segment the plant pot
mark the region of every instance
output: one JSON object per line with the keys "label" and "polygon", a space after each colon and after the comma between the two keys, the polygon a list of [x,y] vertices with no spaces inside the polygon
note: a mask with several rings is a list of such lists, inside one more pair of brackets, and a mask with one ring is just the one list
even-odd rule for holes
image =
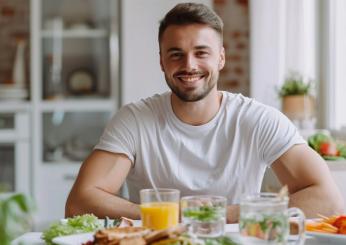
{"label": "plant pot", "polygon": [[314,99],[312,96],[306,95],[291,95],[289,96],[284,96],[282,99],[282,111],[286,116],[292,120],[305,120],[314,117]]}

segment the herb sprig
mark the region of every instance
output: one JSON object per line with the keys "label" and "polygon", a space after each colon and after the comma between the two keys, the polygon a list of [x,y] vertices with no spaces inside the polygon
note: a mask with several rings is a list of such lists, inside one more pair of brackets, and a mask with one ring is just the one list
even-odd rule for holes
{"label": "herb sprig", "polygon": [[183,213],[184,217],[185,217],[200,221],[205,222],[217,220],[222,217],[224,212],[225,212],[225,209],[221,207],[203,206],[199,207],[193,208],[188,208],[183,211]]}

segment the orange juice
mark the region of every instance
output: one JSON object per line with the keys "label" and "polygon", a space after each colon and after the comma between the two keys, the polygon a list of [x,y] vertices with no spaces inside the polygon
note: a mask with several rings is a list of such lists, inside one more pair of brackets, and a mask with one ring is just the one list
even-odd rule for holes
{"label": "orange juice", "polygon": [[177,225],[179,221],[179,204],[175,202],[153,202],[140,205],[141,211],[142,225],[148,228],[157,230],[164,229]]}

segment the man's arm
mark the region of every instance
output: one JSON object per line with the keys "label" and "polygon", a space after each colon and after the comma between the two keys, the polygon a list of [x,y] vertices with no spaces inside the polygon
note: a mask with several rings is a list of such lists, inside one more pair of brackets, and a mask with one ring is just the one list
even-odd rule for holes
{"label": "man's arm", "polygon": [[289,206],[300,207],[308,218],[317,217],[317,214],[330,215],[343,212],[344,202],[342,197],[336,185],[324,160],[314,151],[308,146],[303,144],[292,147],[272,164],[272,168],[281,183],[288,186],[290,201]]}
{"label": "man's arm", "polygon": [[66,203],[65,214],[66,217],[88,213],[92,213],[101,218],[107,216],[111,218],[124,216],[135,219],[140,219],[140,213],[139,206],[126,200],[116,196],[125,180],[131,168],[131,162],[126,155],[121,154],[117,154],[99,150],[94,150],[82,165],[76,181],[73,186]]}

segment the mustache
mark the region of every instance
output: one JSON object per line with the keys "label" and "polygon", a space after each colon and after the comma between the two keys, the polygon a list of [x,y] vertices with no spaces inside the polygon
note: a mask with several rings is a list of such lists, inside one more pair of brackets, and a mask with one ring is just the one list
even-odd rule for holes
{"label": "mustache", "polygon": [[189,72],[185,71],[180,71],[178,72],[177,72],[173,75],[176,76],[189,76],[200,75],[204,75],[204,72],[198,71]]}

